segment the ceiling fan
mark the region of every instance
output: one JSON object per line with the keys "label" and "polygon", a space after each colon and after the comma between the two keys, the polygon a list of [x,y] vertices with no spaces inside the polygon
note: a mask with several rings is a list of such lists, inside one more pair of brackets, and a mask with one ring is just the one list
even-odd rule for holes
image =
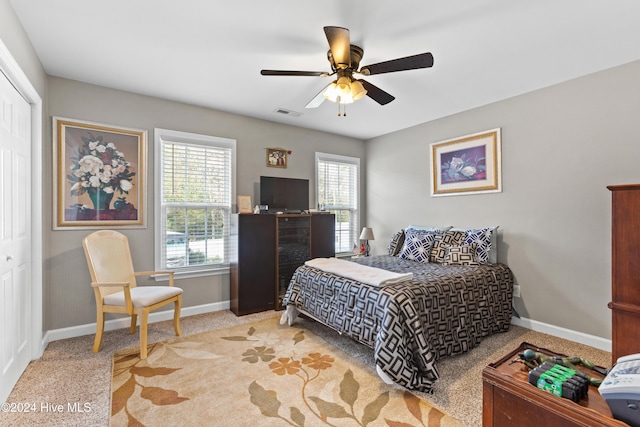
{"label": "ceiling fan", "polygon": [[332,72],[276,70],[261,70],[261,75],[270,76],[317,76],[326,77],[336,75],[336,80],[325,86],[304,108],[316,108],[326,99],[339,104],[347,104],[355,101],[367,95],[381,105],[385,105],[394,100],[395,97],[374,85],[362,79],[356,79],[353,75],[366,76],[415,69],[433,67],[433,57],[431,53],[424,53],[364,66],[357,69],[365,51],[360,47],[350,43],[350,34],[348,29],[335,26],[325,26],[324,31],[330,47],[327,53],[327,57],[331,66]]}

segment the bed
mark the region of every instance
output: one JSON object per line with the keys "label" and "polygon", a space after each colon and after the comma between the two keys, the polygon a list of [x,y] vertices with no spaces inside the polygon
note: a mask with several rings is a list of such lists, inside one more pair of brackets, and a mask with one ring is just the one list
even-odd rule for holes
{"label": "bed", "polygon": [[[430,392],[439,375],[436,366],[436,360],[463,353],[477,346],[483,337],[509,329],[512,313],[513,274],[507,266],[499,263],[476,262],[464,263],[421,262],[409,256],[400,256],[393,254],[358,258],[349,261],[401,274],[412,273],[412,279],[384,286],[375,286],[304,264],[295,271],[283,300],[283,305],[286,310],[282,317],[283,321],[293,322],[298,314],[302,313],[373,349],[378,372],[383,379],[390,380],[407,388],[426,392]],[[435,247],[432,240],[428,250],[432,261]],[[402,252],[406,249],[411,233],[407,233]],[[452,245],[439,245],[446,253]],[[465,245],[455,244],[455,249]]]}

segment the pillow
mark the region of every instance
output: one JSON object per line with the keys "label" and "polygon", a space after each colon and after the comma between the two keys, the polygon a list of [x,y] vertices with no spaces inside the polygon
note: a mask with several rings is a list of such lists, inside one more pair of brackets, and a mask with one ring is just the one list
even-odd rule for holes
{"label": "pillow", "polygon": [[477,249],[477,245],[474,243],[467,245],[449,246],[446,251],[446,255],[442,263],[444,265],[480,265],[476,257]]}
{"label": "pillow", "polygon": [[430,254],[435,238],[435,233],[422,230],[406,229],[405,232],[405,239],[403,247],[400,254],[400,258],[413,261],[428,263],[429,261]]}
{"label": "pillow", "polygon": [[467,233],[463,231],[458,231],[450,230],[443,233],[440,233],[435,236],[434,244],[430,256],[430,262],[441,263],[444,261],[447,251],[448,246],[457,246],[465,242],[467,235]]}
{"label": "pillow", "polygon": [[404,230],[400,230],[394,234],[391,238],[388,248],[388,254],[391,256],[398,256],[402,249],[405,239],[405,234]]}
{"label": "pillow", "polygon": [[[479,229],[465,229],[467,236],[465,243],[469,244],[476,243],[477,247],[477,261],[482,264],[497,264],[497,232],[498,226],[495,227],[487,227]],[[457,231],[461,229],[453,229]]]}

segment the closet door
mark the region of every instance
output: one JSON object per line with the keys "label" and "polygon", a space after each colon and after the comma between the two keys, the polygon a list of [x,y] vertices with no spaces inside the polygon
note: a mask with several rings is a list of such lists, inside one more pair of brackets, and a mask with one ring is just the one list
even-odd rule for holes
{"label": "closet door", "polygon": [[5,401],[20,376],[30,361],[32,344],[30,336],[31,330],[31,261],[29,256],[32,252],[31,237],[31,132],[31,106],[17,91],[1,71],[0,73],[0,401]]}

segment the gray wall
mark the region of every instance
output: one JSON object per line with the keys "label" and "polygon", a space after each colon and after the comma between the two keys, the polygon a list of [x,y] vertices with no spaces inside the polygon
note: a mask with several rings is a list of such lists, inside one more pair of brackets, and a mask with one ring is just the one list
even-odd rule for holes
{"label": "gray wall", "polygon": [[[640,61],[391,134],[366,142],[286,126],[55,78],[48,79],[8,0],[0,0],[0,36],[44,100],[43,155],[45,190],[51,188],[52,145],[50,117],[54,115],[148,129],[151,143],[154,126],[238,139],[238,194],[250,194],[256,198],[255,186],[261,174],[313,178],[313,152],[318,151],[361,157],[366,196],[366,224],[374,227],[377,240],[371,242],[374,253],[383,253],[391,233],[410,223],[467,226],[500,225],[499,259],[512,267],[523,298],[516,301],[516,309],[526,318],[610,339],[610,311],[605,307],[610,298],[610,196],[606,185],[639,182],[640,136]],[[94,305],[80,241],[87,231],[52,231],[50,191],[44,191],[44,331],[94,322]],[[429,143],[493,128],[502,127],[503,193],[433,198],[429,196]],[[179,284],[186,289],[185,306],[228,300],[228,276],[217,276],[204,279],[192,279]],[[141,269],[153,268],[153,212],[150,208],[147,229],[126,231],[131,237],[135,262]],[[265,168],[264,148],[273,146],[291,149],[293,153],[287,170]],[[153,167],[149,169],[148,207],[153,206]],[[150,143],[149,160],[154,154]]]}
{"label": "gray wall", "polygon": [[[130,239],[134,264],[138,270],[152,270],[154,266],[153,250],[154,234],[153,131],[155,127],[237,139],[237,194],[251,195],[255,204],[258,194],[256,190],[261,175],[280,176],[310,179],[310,199],[315,201],[315,152],[320,151],[361,158],[364,165],[365,144],[359,140],[240,116],[54,77],[48,79],[50,115],[144,129],[149,130],[148,179],[147,203],[148,208],[147,229],[123,230]],[[47,222],[45,229],[49,242],[45,256],[45,304],[44,331],[95,322],[95,305],[92,291],[89,286],[89,275],[81,244],[82,239],[90,230],[52,231],[51,207],[53,203],[51,193],[46,190],[44,203]],[[183,300],[184,307],[220,302],[229,300],[229,276],[227,274],[200,278],[178,280],[177,286],[185,288]],[[266,147],[281,147],[292,151],[286,170],[266,167]],[[52,145],[48,143],[44,153],[45,175],[51,177]],[[363,177],[366,170],[362,167]]]}
{"label": "gray wall", "polygon": [[[611,339],[610,310],[611,233],[610,194],[606,185],[640,183],[640,61],[431,122],[367,141],[367,223],[374,228],[376,239],[372,245],[374,253],[382,253],[392,233],[409,224],[473,227],[499,225],[499,261],[511,266],[523,297],[514,305],[522,317],[604,338]],[[501,193],[430,198],[430,143],[491,129],[502,128],[502,157],[503,189]]]}
{"label": "gray wall", "polygon": [[46,74],[26,34],[11,5],[9,0],[0,0],[0,39],[8,49],[37,92],[38,92],[44,103],[46,94]]}

